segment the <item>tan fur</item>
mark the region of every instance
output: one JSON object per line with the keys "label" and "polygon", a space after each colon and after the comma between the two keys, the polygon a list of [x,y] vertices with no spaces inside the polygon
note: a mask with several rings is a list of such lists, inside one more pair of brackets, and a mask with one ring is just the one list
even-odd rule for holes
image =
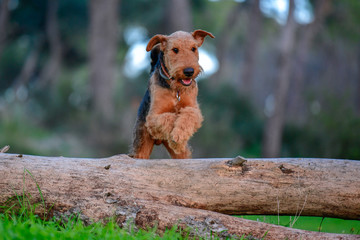
{"label": "tan fur", "polygon": [[[173,79],[166,80],[171,88],[164,88],[157,82],[159,78],[159,71],[155,72],[150,79],[149,89],[151,98],[151,102],[148,114],[147,113],[145,125],[137,124],[135,131],[141,139],[137,139],[137,143],[133,154],[134,158],[149,158],[154,144],[162,142],[170,154],[172,158],[191,158],[191,152],[187,142],[201,126],[203,119],[197,100],[198,91],[198,87],[195,79],[201,71],[198,61],[199,60],[198,49],[202,44],[206,36],[214,37],[212,34],[201,30],[198,30],[190,33],[179,31],[168,36],[162,35],[155,35],[148,43],[146,50],[149,51],[156,47],[160,46],[160,50],[164,53],[164,63],[168,70],[168,73]],[[191,85],[185,87],[181,82],[182,79],[189,79],[189,77],[184,75],[184,69],[193,68],[194,72],[191,77],[192,81]],[[174,48],[178,49],[178,53],[174,53]]]}

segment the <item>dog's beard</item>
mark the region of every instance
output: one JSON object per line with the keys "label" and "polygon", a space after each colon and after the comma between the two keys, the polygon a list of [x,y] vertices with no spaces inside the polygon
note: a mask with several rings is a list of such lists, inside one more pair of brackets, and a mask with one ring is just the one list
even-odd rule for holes
{"label": "dog's beard", "polygon": [[[186,87],[191,86],[195,80],[197,76],[198,76],[200,72],[195,72],[193,76],[189,77],[181,73],[183,71],[179,71],[180,73],[181,74],[177,74],[176,71],[172,76],[175,81]],[[200,69],[199,67],[200,71],[201,71],[201,66]]]}

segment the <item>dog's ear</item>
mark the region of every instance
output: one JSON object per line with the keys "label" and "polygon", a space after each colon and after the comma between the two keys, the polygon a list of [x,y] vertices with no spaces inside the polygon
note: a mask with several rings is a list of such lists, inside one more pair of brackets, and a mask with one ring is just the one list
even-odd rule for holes
{"label": "dog's ear", "polygon": [[212,38],[216,38],[209,32],[208,32],[201,30],[194,30],[196,31],[192,32],[192,35],[197,42],[198,42],[198,46],[200,47],[203,43],[206,36],[210,36]]}
{"label": "dog's ear", "polygon": [[161,43],[161,45],[160,49],[163,50],[165,45],[167,41],[167,36],[158,34],[158,35],[153,36],[150,40],[146,48],[146,52],[147,50],[148,52],[152,50],[155,45]]}

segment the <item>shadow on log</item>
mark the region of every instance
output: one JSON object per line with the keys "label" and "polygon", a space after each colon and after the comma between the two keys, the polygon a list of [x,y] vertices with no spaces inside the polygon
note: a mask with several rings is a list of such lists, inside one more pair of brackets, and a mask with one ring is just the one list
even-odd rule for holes
{"label": "shadow on log", "polygon": [[[0,153],[0,205],[15,195],[14,191],[20,193],[24,190],[34,196],[39,195],[35,182],[24,169],[29,171],[40,187],[47,205],[53,205],[52,214],[56,216],[65,216],[74,213],[81,213],[79,217],[88,223],[114,217],[121,226],[132,222],[138,227],[144,228],[156,226],[162,231],[176,224],[184,228],[196,229],[199,236],[210,236],[211,231],[223,237],[243,234],[261,238],[266,234],[266,239],[359,239],[359,235],[347,235],[313,232],[294,229],[237,218],[224,214],[299,215],[333,217],[349,219],[360,219],[360,161],[325,159],[244,159],[240,158],[230,159],[150,160],[133,159],[125,155],[119,155],[107,158],[97,159],[30,156]],[[23,179],[25,174],[25,184]]]}

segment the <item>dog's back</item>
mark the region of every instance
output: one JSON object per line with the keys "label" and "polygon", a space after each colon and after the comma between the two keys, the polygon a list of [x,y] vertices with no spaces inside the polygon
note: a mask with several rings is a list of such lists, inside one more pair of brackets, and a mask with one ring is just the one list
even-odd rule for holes
{"label": "dog's back", "polygon": [[[148,114],[150,108],[151,98],[150,99],[149,85],[148,88],[142,100],[138,109],[137,117],[134,129],[133,136],[134,143],[133,143],[131,151],[133,155],[136,151],[137,146],[141,145],[140,140],[141,140],[145,130],[144,127],[146,121],[146,117]],[[151,60],[151,67],[150,74],[152,75],[154,72],[159,62],[160,47],[154,47],[150,54]]]}

